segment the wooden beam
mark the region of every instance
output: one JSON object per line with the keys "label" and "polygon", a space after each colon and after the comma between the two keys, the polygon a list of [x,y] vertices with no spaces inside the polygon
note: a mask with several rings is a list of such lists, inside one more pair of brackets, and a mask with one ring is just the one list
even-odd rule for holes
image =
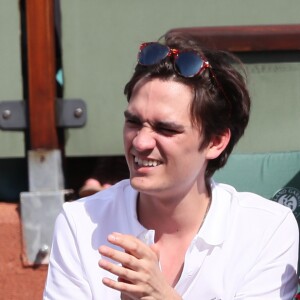
{"label": "wooden beam", "polygon": [[176,28],[169,31],[172,32],[180,32],[187,33],[198,38],[207,47],[223,50],[234,52],[272,51],[287,51],[300,50],[300,24],[296,24],[294,25],[283,25],[239,26],[209,27]]}
{"label": "wooden beam", "polygon": [[28,102],[29,110],[28,115],[29,119],[30,149],[34,150],[39,149],[54,149],[58,148],[58,139],[56,126],[55,113],[56,86],[55,79],[55,38],[54,15],[54,0],[26,0],[26,24],[28,71]]}

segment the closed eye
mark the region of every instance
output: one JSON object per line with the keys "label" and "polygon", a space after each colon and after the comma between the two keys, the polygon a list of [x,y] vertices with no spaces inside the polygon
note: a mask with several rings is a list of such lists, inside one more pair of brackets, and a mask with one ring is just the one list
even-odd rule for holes
{"label": "closed eye", "polygon": [[176,123],[170,122],[159,122],[154,125],[154,127],[156,132],[163,135],[168,136],[172,136],[183,133],[184,132],[184,128],[183,126]]}
{"label": "closed eye", "polygon": [[[185,129],[186,128],[182,125],[174,122],[156,121],[150,123],[150,125],[154,131],[158,133],[159,134],[166,136],[172,136],[183,133]],[[125,123],[128,127],[132,128],[136,128],[144,126],[143,125],[143,121],[137,116],[133,114],[126,110],[124,113],[125,119]]]}
{"label": "closed eye", "polygon": [[181,133],[181,132],[177,130],[172,128],[162,127],[156,127],[155,130],[157,132],[164,135],[169,136],[175,135]]}

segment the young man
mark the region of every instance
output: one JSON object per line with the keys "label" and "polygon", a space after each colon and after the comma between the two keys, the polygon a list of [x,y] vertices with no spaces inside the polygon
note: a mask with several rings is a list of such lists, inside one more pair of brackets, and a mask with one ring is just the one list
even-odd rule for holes
{"label": "young man", "polygon": [[133,76],[124,89],[129,102],[125,112],[124,139],[125,153],[130,172],[130,180],[122,181],[110,188],[87,198],[65,204],[62,212],[57,219],[44,299],[103,299],[184,300],[241,299],[292,299],[297,287],[298,226],[290,209],[251,193],[239,193],[231,186],[215,183],[211,178],[215,171],[224,166],[234,146],[242,135],[248,122],[250,107],[250,99],[243,77],[228,61],[232,56],[225,53],[203,49],[197,41],[185,36],[167,35],[164,43],[148,43],[141,45],[137,66]]}

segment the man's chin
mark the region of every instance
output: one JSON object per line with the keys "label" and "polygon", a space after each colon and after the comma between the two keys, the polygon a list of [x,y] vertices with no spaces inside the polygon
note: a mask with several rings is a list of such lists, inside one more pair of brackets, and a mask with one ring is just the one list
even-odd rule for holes
{"label": "man's chin", "polygon": [[135,189],[139,190],[139,188],[143,187],[145,184],[145,179],[141,177],[137,176],[131,176],[130,179],[131,186]]}
{"label": "man's chin", "polygon": [[136,190],[140,192],[145,192],[150,191],[152,190],[154,185],[147,178],[143,177],[135,176],[131,176],[130,179],[131,186]]}

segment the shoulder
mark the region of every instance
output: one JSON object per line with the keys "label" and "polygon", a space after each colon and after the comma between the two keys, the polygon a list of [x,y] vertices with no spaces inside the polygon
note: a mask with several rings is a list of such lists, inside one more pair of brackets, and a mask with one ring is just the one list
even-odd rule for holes
{"label": "shoulder", "polygon": [[214,183],[218,191],[218,195],[227,195],[230,202],[230,213],[232,218],[240,224],[248,225],[249,229],[263,232],[269,230],[273,232],[284,223],[289,231],[298,232],[298,225],[291,209],[275,201],[264,198],[254,193],[246,192],[238,192],[230,185]]}
{"label": "shoulder", "polygon": [[235,204],[239,209],[247,211],[249,213],[253,212],[254,213],[261,213],[267,215],[272,215],[276,216],[285,215],[291,213],[291,209],[277,202],[263,197],[257,194],[249,192],[239,192],[233,187],[229,185],[220,183],[215,183],[217,190],[219,190],[219,193],[229,194],[233,205]]}
{"label": "shoulder", "polygon": [[[293,281],[296,277],[297,260],[298,254],[299,231],[297,222],[290,208],[271,200],[266,199],[254,193],[243,192],[239,192],[229,185],[213,183],[213,195],[216,199],[215,212],[215,219],[218,227],[219,220],[223,220],[221,229],[225,231],[224,238],[224,243],[222,247],[224,262],[224,269],[228,274],[228,278],[236,278],[232,281],[238,284],[238,293],[243,295],[252,294],[254,291],[258,296],[262,290],[261,299],[268,292],[268,288],[272,288],[276,299],[282,291],[280,291],[280,287],[286,287],[292,290],[294,287]],[[266,278],[275,278],[274,285],[264,286],[267,281]]]}
{"label": "shoulder", "polygon": [[70,202],[63,203],[63,213],[69,218],[73,217],[77,219],[83,218],[96,219],[102,218],[107,215],[108,211],[116,209],[124,209],[129,202],[134,200],[136,192],[131,186],[129,180],[122,180],[109,188],[99,192],[93,195]]}

